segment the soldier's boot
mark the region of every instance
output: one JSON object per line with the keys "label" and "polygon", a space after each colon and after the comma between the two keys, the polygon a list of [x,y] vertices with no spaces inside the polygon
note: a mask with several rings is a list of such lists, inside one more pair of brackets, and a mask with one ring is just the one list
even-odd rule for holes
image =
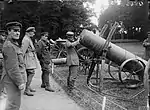
{"label": "soldier's boot", "polygon": [[36,92],[36,90],[30,87],[29,86],[30,92]]}
{"label": "soldier's boot", "polygon": [[74,86],[75,80],[71,80],[71,81],[68,80],[67,84],[69,92],[70,90],[71,92],[74,88]]}
{"label": "soldier's boot", "polygon": [[3,91],[0,87],[0,100],[3,99]]}
{"label": "soldier's boot", "polygon": [[56,92],[51,88],[50,84],[46,84],[45,90],[51,92]]}
{"label": "soldier's boot", "polygon": [[45,88],[46,87],[44,79],[44,74],[42,73],[41,77],[42,81],[41,88]]}
{"label": "soldier's boot", "polygon": [[49,73],[48,72],[44,74],[44,78],[45,86],[45,90],[51,92],[55,92],[51,87],[49,83]]}
{"label": "soldier's boot", "polygon": [[69,78],[67,78],[67,88],[70,92],[71,90],[71,82]]}
{"label": "soldier's boot", "polygon": [[70,83],[71,89],[74,89],[75,80],[71,80]]}
{"label": "soldier's boot", "polygon": [[67,87],[70,87],[70,81],[68,77],[67,80]]}
{"label": "soldier's boot", "polygon": [[43,82],[41,85],[41,88],[45,88],[46,86]]}
{"label": "soldier's boot", "polygon": [[0,84],[0,97],[3,93],[3,87],[1,83]]}
{"label": "soldier's boot", "polygon": [[29,87],[26,87],[25,92],[24,90],[24,95],[30,96],[34,96],[34,94],[32,94]]}
{"label": "soldier's boot", "polygon": [[24,95],[30,96],[34,96],[35,95],[31,93],[30,88],[31,90],[30,86],[33,76],[32,74],[28,76],[27,79],[26,88],[24,92]]}

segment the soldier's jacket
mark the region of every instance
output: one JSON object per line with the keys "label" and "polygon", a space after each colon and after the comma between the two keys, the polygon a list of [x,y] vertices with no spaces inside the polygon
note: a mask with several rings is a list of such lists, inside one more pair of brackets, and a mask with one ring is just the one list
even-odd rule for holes
{"label": "soldier's jacket", "polygon": [[21,47],[23,51],[24,59],[26,67],[26,69],[36,69],[37,67],[37,62],[35,50],[33,43],[31,39],[31,38],[26,35],[25,35],[22,41],[22,47]]}
{"label": "soldier's jacket", "polygon": [[67,57],[67,64],[68,66],[75,65],[79,65],[79,59],[76,51],[75,48],[69,40],[66,41]]}
{"label": "soldier's jacket", "polygon": [[[1,38],[0,40],[0,75],[2,75],[3,67],[3,60],[2,49],[4,42]],[[1,79],[1,78],[0,77],[0,79]]]}
{"label": "soldier's jacket", "polygon": [[3,77],[7,76],[9,78],[6,78],[11,80],[8,80],[14,83],[14,84],[18,86],[26,82],[26,75],[25,66],[23,58],[23,51],[22,53],[21,49],[18,44],[9,39],[7,39],[4,44],[3,47],[3,52],[2,50],[4,61],[4,68]]}
{"label": "soldier's jacket", "polygon": [[0,53],[2,53],[2,50],[4,42],[1,38],[0,40]]}
{"label": "soldier's jacket", "polygon": [[148,38],[144,40],[143,45],[145,48],[145,60],[148,60],[150,57],[150,42],[148,40]]}
{"label": "soldier's jacket", "polygon": [[50,46],[47,40],[43,38],[42,38],[38,41],[36,51],[37,52],[37,56],[40,62],[47,64],[50,64],[50,59],[51,61],[50,56],[50,48],[49,50]]}

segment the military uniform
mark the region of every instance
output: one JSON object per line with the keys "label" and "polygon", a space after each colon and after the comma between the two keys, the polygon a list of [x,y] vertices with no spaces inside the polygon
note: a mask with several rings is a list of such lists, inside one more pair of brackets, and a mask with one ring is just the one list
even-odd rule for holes
{"label": "military uniform", "polygon": [[51,89],[49,82],[49,76],[50,72],[49,69],[50,59],[51,61],[50,56],[50,45],[48,41],[48,39],[45,39],[44,34],[47,34],[45,33],[47,32],[43,33],[41,39],[38,41],[36,50],[38,59],[39,59],[42,71],[41,80],[42,78],[42,83],[41,88],[46,88],[44,89],[52,92],[53,92],[55,91]]}
{"label": "military uniform", "polygon": [[[24,94],[29,96],[33,96],[34,95],[30,92],[35,92],[35,90],[33,89],[31,89],[30,85],[32,81],[32,79],[35,73],[35,69],[37,68],[37,59],[35,51],[35,48],[32,41],[30,37],[26,34],[23,39],[22,42],[22,48],[24,57],[25,67],[26,67],[27,79],[26,88]],[[32,31],[35,32],[35,28],[33,27],[29,27],[26,31],[26,33],[28,33]]]}
{"label": "military uniform", "polygon": [[[66,40],[66,44],[67,56],[67,64],[69,67],[69,74],[67,80],[67,84],[69,88],[69,89],[73,89],[75,81],[77,77],[78,72],[79,60],[77,53],[75,49],[75,46],[80,42],[76,41],[72,42],[70,40]],[[71,34],[72,36],[72,32],[68,32],[67,34]]]}
{"label": "military uniform", "polygon": [[144,56],[145,60],[147,60],[147,62],[150,57],[150,43],[148,39],[148,38],[144,40],[143,45],[145,47],[145,51]]}
{"label": "military uniform", "polygon": [[[0,30],[0,96],[1,96],[3,92],[3,88],[4,86],[2,81],[1,78],[3,70],[3,62],[2,49],[6,36],[6,31],[4,30]],[[5,38],[4,39],[4,37],[5,37]]]}
{"label": "military uniform", "polygon": [[[7,96],[7,102],[6,109],[4,110],[19,110],[21,102],[21,90],[20,86],[25,84],[26,83],[26,79],[25,66],[23,59],[23,54],[19,45],[16,41],[11,38],[11,34],[10,37],[8,34],[8,37],[3,46],[3,50],[2,50],[4,61],[4,69],[2,77],[2,79],[4,83],[4,87],[6,88]],[[7,27],[16,28],[12,26],[20,27],[21,29],[21,24],[17,22],[13,22],[9,23],[5,26]]]}
{"label": "military uniform", "polygon": [[5,39],[3,38],[6,37],[6,31],[4,30],[0,30],[0,80],[1,78],[3,66],[3,62],[2,49]]}

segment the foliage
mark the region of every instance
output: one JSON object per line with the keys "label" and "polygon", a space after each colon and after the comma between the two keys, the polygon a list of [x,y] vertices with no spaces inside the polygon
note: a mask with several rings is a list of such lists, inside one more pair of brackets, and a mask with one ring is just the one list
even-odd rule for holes
{"label": "foliage", "polygon": [[[128,31],[128,36],[129,36],[135,39],[139,39],[141,40],[146,39],[144,38],[148,36],[145,35],[146,31],[146,22],[147,24],[146,20],[148,19],[147,14],[148,13],[147,10],[147,6],[146,1],[143,6],[135,6],[137,5],[129,6],[125,4],[128,2],[123,2],[126,0],[122,0],[121,5],[114,4],[116,3],[110,4],[110,6],[103,12],[104,13],[100,15],[99,23],[99,27],[102,28],[102,26],[108,21],[112,21],[110,22],[114,23],[114,21],[123,21],[123,23]],[[134,27],[141,28],[141,32],[137,32],[134,30],[137,28],[131,29]],[[136,32],[136,36],[133,35],[135,35],[135,31]],[[129,32],[130,30],[132,32]],[[143,35],[142,37],[140,36]]]}
{"label": "foliage", "polygon": [[23,2],[19,1],[10,3],[5,2],[5,8],[2,13],[2,21],[1,21],[3,29],[5,25],[8,21],[18,21],[22,23],[23,25],[23,33],[27,27],[31,26],[35,26],[37,30],[37,36],[40,36],[41,31],[48,31],[53,39],[57,39],[59,37],[63,37],[68,30],[75,31],[77,31],[81,24],[85,26],[89,25],[90,23],[90,21],[88,20],[91,15],[91,11],[84,8],[83,6],[83,2],[85,2],[88,0],[82,0],[78,1],[74,0],[75,1],[62,1],[64,2],[58,1],[45,1],[39,2],[33,1]]}

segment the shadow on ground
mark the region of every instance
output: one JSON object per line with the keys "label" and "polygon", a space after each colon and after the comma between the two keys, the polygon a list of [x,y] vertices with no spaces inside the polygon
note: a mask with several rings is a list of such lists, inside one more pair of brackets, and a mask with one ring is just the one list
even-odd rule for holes
{"label": "shadow on ground", "polygon": [[[97,91],[97,92],[90,90],[86,84],[86,81],[87,75],[84,75],[86,74],[80,72],[75,85],[76,85],[76,87],[71,93],[67,91],[66,82],[66,81],[68,74],[68,68],[64,65],[60,66],[55,67],[55,70],[53,76],[56,81],[60,84],[72,99],[74,100],[80,105],[86,109],[84,110],[101,110],[104,96],[106,96],[106,106],[105,110],[140,110],[144,110],[146,105],[146,100],[144,94],[144,90],[142,87],[137,89],[129,89],[125,88],[125,86],[119,82],[110,78],[107,72],[105,72],[105,75],[103,75],[105,79],[104,82],[104,86],[102,91],[100,92]],[[141,43],[137,42],[139,43],[121,43],[115,44],[143,58],[144,52],[144,48],[143,48]]]}
{"label": "shadow on ground", "polygon": [[104,87],[102,92],[98,92],[96,93],[89,89],[86,85],[86,75],[79,75],[76,82],[76,89],[71,93],[67,92],[66,81],[68,73],[68,68],[64,66],[58,66],[54,69],[56,70],[53,75],[53,76],[55,79],[66,91],[76,102],[85,108],[89,108],[85,110],[92,110],[97,109],[95,110],[102,108],[103,98],[103,96],[106,96],[107,100],[106,101],[106,108],[109,110],[138,110],[138,108],[142,106],[146,106],[146,100],[144,96],[144,92],[143,88],[133,89],[127,89],[119,82],[111,80],[106,79],[105,81],[104,79]]}

